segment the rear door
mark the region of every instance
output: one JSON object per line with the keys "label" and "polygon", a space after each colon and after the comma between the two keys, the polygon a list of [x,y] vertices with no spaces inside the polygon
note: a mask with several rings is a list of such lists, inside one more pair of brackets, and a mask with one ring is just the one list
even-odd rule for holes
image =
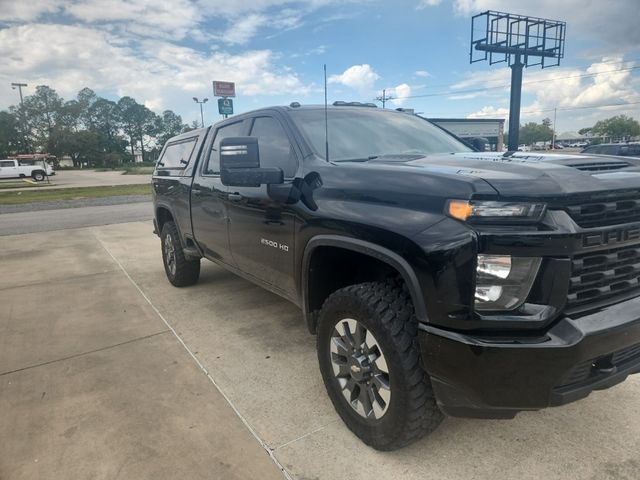
{"label": "rear door", "polygon": [[234,265],[229,246],[228,227],[228,212],[226,204],[228,188],[221,183],[220,176],[220,169],[219,146],[222,139],[226,137],[243,136],[247,127],[243,119],[235,122],[225,124],[217,128],[212,137],[211,141],[206,144],[202,154],[202,159],[195,175],[191,190],[191,210],[193,229],[195,240],[202,249],[207,257],[229,264]]}
{"label": "rear door", "polygon": [[190,190],[192,178],[191,174],[199,152],[206,137],[206,129],[194,131],[170,141],[165,146],[157,163],[152,182],[158,206],[165,206],[171,211],[179,231],[183,240],[192,237],[192,230],[190,210],[189,206]]}
{"label": "rear door", "polygon": [[[294,274],[294,223],[295,213],[291,206],[276,202],[269,197],[266,184],[258,187],[229,187],[228,213],[229,217],[229,235],[232,254],[238,268],[244,272],[263,281],[288,294],[293,295],[295,291]],[[299,153],[291,134],[281,121],[275,116],[261,116],[253,118],[249,136],[257,137],[261,167],[279,167],[284,171],[285,183],[292,182],[298,167]]]}

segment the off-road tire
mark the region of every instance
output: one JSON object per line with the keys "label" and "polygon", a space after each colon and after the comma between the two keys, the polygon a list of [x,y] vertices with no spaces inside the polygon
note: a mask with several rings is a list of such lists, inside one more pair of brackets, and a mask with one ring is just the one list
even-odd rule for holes
{"label": "off-road tire", "polygon": [[[322,306],[319,316],[317,335],[317,351],[321,373],[329,396],[337,412],[348,427],[366,444],[378,450],[389,451],[404,447],[436,429],[444,417],[436,404],[430,380],[423,367],[417,337],[418,327],[410,297],[403,283],[394,279],[384,282],[363,283],[342,288],[329,296]],[[374,335],[384,354],[389,371],[391,397],[387,412],[377,420],[366,419],[353,409],[343,395],[333,371],[329,344],[336,324],[344,318],[355,319]]]}
{"label": "off-road tire", "polygon": [[[198,281],[200,270],[200,259],[188,259],[186,258],[181,244],[179,234],[175,223],[171,221],[167,221],[163,226],[161,234],[161,247],[164,267],[167,277],[171,284],[177,287],[184,287],[193,285]],[[166,245],[170,242],[173,252],[175,267],[170,266]]]}
{"label": "off-road tire", "polygon": [[32,178],[37,182],[44,181],[45,177],[45,173],[41,171],[36,171],[32,172]]}

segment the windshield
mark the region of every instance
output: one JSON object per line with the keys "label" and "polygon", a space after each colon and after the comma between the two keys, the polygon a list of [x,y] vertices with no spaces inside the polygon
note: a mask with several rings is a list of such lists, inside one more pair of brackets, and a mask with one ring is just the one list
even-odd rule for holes
{"label": "windshield", "polygon": [[[412,115],[369,108],[360,107],[360,109],[350,108],[332,108],[328,109],[329,155],[331,161],[365,160],[387,155],[392,156],[416,154],[428,155],[433,154],[466,152],[473,151],[452,136],[422,118]],[[322,158],[326,158],[325,149],[325,124],[324,109],[314,109],[291,111],[291,116],[307,140],[315,154]]]}

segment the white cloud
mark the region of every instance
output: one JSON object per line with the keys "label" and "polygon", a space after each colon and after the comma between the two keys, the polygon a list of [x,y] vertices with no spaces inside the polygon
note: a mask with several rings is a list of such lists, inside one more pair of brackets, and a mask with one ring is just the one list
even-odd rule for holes
{"label": "white cloud", "polygon": [[375,83],[380,77],[369,64],[362,64],[360,65],[354,65],[350,67],[341,74],[337,75],[331,75],[328,80],[329,83],[335,83],[345,85],[354,89],[362,93],[367,93],[373,89]]}
{"label": "white cloud", "polygon": [[10,0],[4,0],[0,2],[0,21],[16,22],[19,21],[31,21],[46,13],[53,13],[61,8],[60,4],[55,0],[30,0],[26,1]]}
{"label": "white cloud", "polygon": [[[0,84],[7,84],[17,79],[26,80],[29,86],[25,94],[30,94],[36,85],[45,84],[55,89],[65,98],[72,98],[82,88],[87,86],[101,93],[120,96],[129,95],[155,109],[171,108],[179,112],[184,111],[185,103],[195,95],[208,95],[211,90],[211,79],[222,79],[236,82],[238,92],[240,96],[308,94],[311,87],[303,84],[295,73],[275,64],[275,55],[269,50],[247,51],[234,55],[221,51],[205,53],[162,40],[142,40],[136,48],[115,40],[109,33],[86,27],[38,24],[0,29],[0,57],[5,60],[0,72]],[[9,89],[0,89],[0,105],[16,104],[16,95]],[[109,59],[96,63],[96,58]]]}
{"label": "white cloud", "polygon": [[421,0],[415,9],[419,10],[440,5],[442,1],[443,0]]}
{"label": "white cloud", "polygon": [[[546,117],[552,117],[556,108],[560,126],[564,129],[574,129],[592,124],[598,119],[615,114],[625,113],[638,117],[639,105],[592,108],[597,106],[640,102],[640,85],[634,82],[630,68],[634,66],[636,62],[624,62],[621,56],[595,62],[585,69],[573,68],[552,69],[528,73],[523,82],[523,95],[532,97],[531,101],[524,103],[521,108],[521,122],[538,121]],[[499,89],[489,90],[470,94],[475,97],[487,95],[502,95],[505,105],[508,100],[508,69],[503,69],[485,72],[479,72],[456,84],[457,89],[505,85]],[[508,108],[487,106],[471,115],[478,117],[503,114],[508,116]],[[506,73],[495,73],[503,70]],[[584,75],[597,74],[592,76]]]}
{"label": "white cloud", "polygon": [[229,26],[227,30],[220,36],[220,40],[232,44],[244,44],[254,37],[259,28],[263,26],[269,20],[266,16],[259,14],[251,14],[247,16],[239,18],[236,22]]}
{"label": "white cloud", "polygon": [[425,70],[419,70],[414,72],[414,75],[419,77],[426,78],[432,77],[432,74],[429,72]]}
{"label": "white cloud", "polygon": [[486,106],[481,109],[466,116],[466,118],[487,118],[491,117],[508,119],[509,109],[504,107],[497,108],[492,106]]}
{"label": "white cloud", "polygon": [[391,101],[394,105],[399,106],[403,105],[411,94],[412,92],[411,86],[405,83],[403,83],[391,89],[387,89],[387,95],[393,97]]}

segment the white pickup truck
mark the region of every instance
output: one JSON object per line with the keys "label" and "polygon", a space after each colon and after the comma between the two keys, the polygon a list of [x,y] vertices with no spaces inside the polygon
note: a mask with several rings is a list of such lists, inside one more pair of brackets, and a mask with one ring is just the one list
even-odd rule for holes
{"label": "white pickup truck", "polygon": [[11,178],[25,178],[30,177],[37,181],[43,181],[46,176],[54,175],[53,168],[47,163],[36,165],[22,165],[18,160],[8,159],[0,160],[0,179]]}

